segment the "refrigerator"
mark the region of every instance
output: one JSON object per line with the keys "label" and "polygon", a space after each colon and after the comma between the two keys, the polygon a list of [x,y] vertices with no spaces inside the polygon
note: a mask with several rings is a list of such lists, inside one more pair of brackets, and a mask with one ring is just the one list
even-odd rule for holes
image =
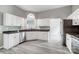
{"label": "refrigerator", "polygon": [[58,18],[53,18],[55,19],[50,19],[50,30],[48,36],[49,36],[48,41],[49,42],[55,45],[62,45],[63,43],[63,23],[62,19]]}

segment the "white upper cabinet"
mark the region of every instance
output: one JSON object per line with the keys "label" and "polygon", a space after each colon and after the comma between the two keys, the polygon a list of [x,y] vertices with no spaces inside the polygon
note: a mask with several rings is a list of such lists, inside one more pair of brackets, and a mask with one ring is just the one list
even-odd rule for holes
{"label": "white upper cabinet", "polygon": [[73,19],[72,24],[73,25],[79,25],[79,19]]}
{"label": "white upper cabinet", "polygon": [[11,14],[5,13],[3,17],[3,25],[6,26],[23,26],[24,22],[24,18],[16,16]]}

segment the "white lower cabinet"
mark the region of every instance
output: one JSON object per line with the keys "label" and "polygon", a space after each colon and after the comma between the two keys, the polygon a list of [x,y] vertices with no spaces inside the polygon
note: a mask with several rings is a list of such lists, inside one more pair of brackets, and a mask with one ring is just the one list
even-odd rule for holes
{"label": "white lower cabinet", "polygon": [[37,35],[38,36],[36,33],[38,32],[26,32],[26,40],[32,40],[37,39]]}
{"label": "white lower cabinet", "polygon": [[13,33],[11,34],[3,34],[3,42],[4,40],[3,46],[5,49],[9,49],[12,48],[12,47],[17,45],[18,43],[19,45],[19,33]]}
{"label": "white lower cabinet", "polygon": [[[79,54],[79,38],[75,36],[68,34],[66,34],[66,45],[70,52],[70,53],[74,54],[72,53],[76,53]],[[79,35],[78,34],[78,36],[79,36]]]}
{"label": "white lower cabinet", "polygon": [[72,43],[71,40],[72,42],[72,38],[71,35],[67,34],[66,35],[66,45],[70,52],[70,53],[74,53],[72,51],[72,47],[71,43]]}
{"label": "white lower cabinet", "polygon": [[17,34],[14,34],[14,46],[18,44],[19,44],[19,33],[15,33]]}
{"label": "white lower cabinet", "polygon": [[37,39],[44,40],[48,40],[48,32],[40,32],[36,31],[38,32],[26,32],[26,40],[32,40]]}

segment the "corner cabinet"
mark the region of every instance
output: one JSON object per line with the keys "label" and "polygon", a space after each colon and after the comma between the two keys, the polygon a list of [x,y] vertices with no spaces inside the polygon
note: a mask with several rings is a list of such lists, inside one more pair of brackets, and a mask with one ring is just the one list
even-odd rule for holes
{"label": "corner cabinet", "polygon": [[9,49],[13,47],[14,46],[18,45],[19,43],[19,33],[9,33],[11,34],[4,33],[3,36],[3,42],[4,40],[3,46],[5,49]]}

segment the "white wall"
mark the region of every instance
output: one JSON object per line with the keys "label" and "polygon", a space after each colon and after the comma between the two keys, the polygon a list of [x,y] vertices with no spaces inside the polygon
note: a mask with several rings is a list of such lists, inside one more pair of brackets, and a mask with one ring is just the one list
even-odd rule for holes
{"label": "white wall", "polygon": [[42,19],[37,19],[37,26],[50,26],[50,20],[46,18]]}
{"label": "white wall", "polygon": [[77,9],[79,8],[79,5],[72,5],[72,12],[73,12]]}
{"label": "white wall", "polygon": [[25,11],[21,9],[14,5],[0,5],[0,25],[2,25],[3,21],[3,15],[2,17],[3,13],[8,13],[21,17],[26,18],[28,13],[32,13],[34,12],[26,11]]}
{"label": "white wall", "polygon": [[26,16],[25,11],[19,8],[14,5],[0,5],[0,12],[6,13],[10,13],[21,17],[25,17]]}
{"label": "white wall", "polygon": [[42,18],[40,19],[45,18],[64,18],[64,19],[72,13],[72,6],[65,6],[67,7],[63,7],[55,9],[49,10],[42,12],[36,14],[36,18],[40,18],[38,19]]}

